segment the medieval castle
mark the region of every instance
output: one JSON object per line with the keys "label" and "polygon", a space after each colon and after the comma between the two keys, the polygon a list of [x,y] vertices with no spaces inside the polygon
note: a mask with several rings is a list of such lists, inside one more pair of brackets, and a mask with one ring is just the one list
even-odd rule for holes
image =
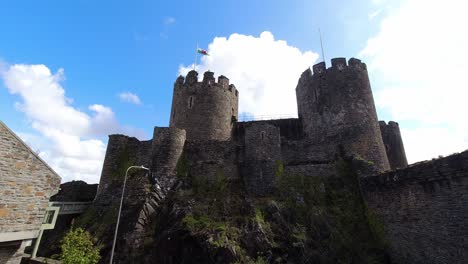
{"label": "medieval castle", "polygon": [[334,58],[331,67],[327,69],[324,62],[313,65],[313,74],[309,68],[300,77],[296,90],[299,118],[244,122],[238,122],[238,106],[239,94],[235,86],[225,76],[219,76],[217,83],[212,72],[205,72],[202,82],[198,82],[198,72],[190,71],[186,77],[179,76],[174,85],[174,89],[169,128],[155,127],[152,141],[142,141],[122,135],[110,135],[100,186],[99,193],[104,193],[111,175],[111,168],[116,166],[122,151],[127,151],[135,163],[147,166],[159,177],[174,176],[176,164],[183,151],[190,162],[191,175],[214,176],[220,169],[230,179],[243,179],[247,189],[256,194],[265,194],[273,187],[278,161],[282,161],[286,172],[313,175],[321,175],[333,173],[332,161],[340,150],[349,155],[356,155],[375,164],[381,171],[405,167],[407,163],[398,123],[378,121],[366,67],[360,60],[352,58],[348,62],[343,58]]}
{"label": "medieval castle", "polygon": [[[216,82],[213,72],[205,72],[200,83],[197,71],[190,71],[185,78],[180,75],[175,82],[169,127],[155,127],[152,140],[142,141],[123,135],[110,135],[100,182],[94,206],[108,209],[121,193],[122,177],[118,176],[130,165],[144,165],[150,169],[154,178],[162,181],[176,178],[178,163],[182,158],[190,169],[190,177],[205,177],[212,180],[221,175],[229,180],[241,182],[247,191],[254,196],[266,196],[274,190],[279,165],[286,175],[303,175],[325,177],[336,176],[336,157],[353,157],[367,161],[372,170],[361,175],[359,187],[366,206],[381,219],[385,228],[385,236],[391,246],[390,253],[397,264],[409,260],[413,263],[459,263],[468,258],[467,228],[468,224],[468,151],[440,159],[418,163],[408,166],[398,123],[378,121],[366,65],[357,59],[334,58],[328,69],[323,61],[302,72],[296,88],[298,118],[242,122],[238,122],[238,106],[239,94],[235,86],[224,76],[220,76]],[[129,179],[130,189],[126,199],[126,206],[136,208],[133,212],[127,211],[127,228],[124,235],[127,247],[138,244],[138,237],[142,237],[147,222],[163,199],[163,194],[150,194],[142,186],[143,177]]]}

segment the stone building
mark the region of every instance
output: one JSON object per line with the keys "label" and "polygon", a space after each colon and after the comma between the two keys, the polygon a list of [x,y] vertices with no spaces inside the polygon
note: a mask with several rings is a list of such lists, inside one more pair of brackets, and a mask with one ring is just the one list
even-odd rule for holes
{"label": "stone building", "polygon": [[230,179],[242,179],[247,189],[257,195],[265,195],[273,189],[279,161],[283,164],[285,172],[292,174],[302,173],[320,175],[334,174],[333,160],[338,153],[349,155],[356,155],[375,164],[380,171],[391,170],[387,152],[398,161],[395,166],[406,165],[406,157],[398,127],[394,127],[393,134],[382,132],[378,121],[369,80],[366,65],[357,59],[334,58],[331,62],[331,67],[327,69],[324,62],[314,65],[313,70],[307,69],[300,77],[296,90],[298,110],[298,118],[243,122],[238,122],[238,107],[239,93],[235,86],[229,83],[229,79],[221,75],[216,82],[213,72],[205,72],[200,83],[197,71],[190,71],[186,77],[179,76],[174,85],[170,124],[168,128],[156,127],[152,140],[142,141],[122,135],[110,135],[96,202],[107,204],[111,199],[116,177],[114,175],[124,159],[132,164],[144,165],[150,168],[157,178],[174,176],[177,162],[183,152],[189,164],[191,176],[212,178],[220,174]]}
{"label": "stone building", "polygon": [[61,179],[57,173],[52,169],[14,133],[0,120],[0,263],[6,263],[11,264],[20,262],[25,247],[31,245],[31,241],[37,237],[44,218],[50,197],[58,191]]}
{"label": "stone building", "polygon": [[[260,196],[271,194],[275,187],[278,170],[289,177],[297,175],[332,177],[337,175],[336,166],[337,157],[353,157],[358,160],[365,160],[370,169],[359,174],[361,192],[368,208],[383,222],[385,237],[390,244],[391,257],[397,263],[463,263],[468,257],[467,229],[468,157],[467,152],[441,159],[408,165],[398,122],[378,121],[366,65],[357,59],[334,58],[328,69],[323,61],[302,72],[296,88],[298,118],[242,122],[238,122],[238,103],[239,93],[226,77],[220,76],[216,82],[213,72],[206,72],[200,83],[197,71],[190,71],[185,78],[181,76],[175,82],[169,127],[155,127],[152,140],[143,141],[123,135],[110,135],[99,187],[94,205],[101,208],[111,208],[120,195],[123,181],[121,176],[129,165],[143,165],[151,169],[153,175],[161,185],[174,179],[182,163],[187,167],[189,177],[215,179],[220,176],[241,182],[251,195]],[[147,219],[155,212],[164,195],[152,199],[150,188],[144,188],[149,180],[141,176],[129,178],[127,200],[126,226],[122,231],[124,239],[120,248],[138,247]]]}

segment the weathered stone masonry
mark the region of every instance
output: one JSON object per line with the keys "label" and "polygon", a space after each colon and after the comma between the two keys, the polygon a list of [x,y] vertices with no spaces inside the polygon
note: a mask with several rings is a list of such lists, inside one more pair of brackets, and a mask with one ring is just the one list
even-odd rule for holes
{"label": "weathered stone masonry", "polygon": [[385,230],[386,238],[390,243],[392,256],[396,263],[466,263],[468,256],[468,151],[443,158],[414,164],[404,169],[400,169],[375,176],[361,179],[361,188],[370,209],[375,212],[383,224]]}
{"label": "weathered stone masonry", "polygon": [[356,59],[350,59],[348,64],[344,58],[332,59],[332,67],[327,69],[323,62],[313,66],[314,74],[309,69],[303,73],[296,88],[299,118],[293,119],[244,122],[237,122],[238,112],[238,92],[225,76],[220,76],[216,83],[213,72],[205,72],[203,80],[199,83],[197,71],[190,71],[185,78],[181,76],[175,82],[170,124],[170,128],[156,128],[152,142],[139,142],[137,139],[115,134],[110,137],[97,198],[97,201],[112,200],[103,198],[107,192],[108,186],[119,183],[120,179],[113,176],[122,164],[122,156],[131,165],[144,165],[150,167],[157,177],[173,176],[177,160],[184,151],[192,177],[205,177],[212,178],[220,174],[232,179],[242,179],[248,190],[259,195],[265,194],[273,189],[279,162],[289,174],[329,175],[334,173],[332,162],[339,151],[344,151],[349,155],[358,155],[373,162],[381,170],[388,170],[389,166],[373,100],[365,64]]}
{"label": "weathered stone masonry", "polygon": [[380,128],[385,148],[388,158],[391,169],[403,168],[408,165],[405,152],[404,147],[398,123],[391,121],[387,124],[383,121],[379,121]]}
{"label": "weathered stone masonry", "polygon": [[[212,72],[205,72],[202,83],[197,80],[198,72],[190,71],[186,78],[180,76],[174,84],[174,94],[169,128],[155,128],[153,140],[142,141],[122,135],[110,135],[98,193],[94,204],[107,207],[120,196],[123,170],[131,165],[143,165],[150,168],[163,186],[168,187],[176,175],[176,168],[182,156],[192,178],[204,177],[212,179],[221,175],[231,180],[242,180],[247,191],[254,195],[265,195],[274,190],[278,168],[282,167],[285,175],[331,176],[336,175],[335,162],[337,156],[357,156],[371,162],[374,166],[370,171],[381,174],[361,179],[362,190],[371,211],[375,212],[383,221],[388,239],[392,247],[392,257],[397,262],[407,259],[414,263],[462,263],[457,261],[466,258],[467,216],[467,153],[436,161],[413,165],[405,169],[389,170],[408,166],[398,123],[391,121],[387,124],[378,120],[365,64],[356,59],[333,58],[331,68],[326,68],[324,63],[315,64],[312,71],[308,68],[300,77],[296,90],[299,118],[244,122],[237,122],[238,92],[225,76],[220,76],[217,83]],[[125,202],[132,205],[133,216],[127,215],[127,225],[122,232],[126,234],[126,244],[141,243],[139,235],[144,228],[144,224],[164,196],[164,192],[156,192],[143,188],[148,182],[141,177],[129,177],[129,191]]]}
{"label": "weathered stone masonry", "polygon": [[[25,244],[21,241],[29,241],[37,237],[44,215],[50,197],[57,192],[60,184],[60,177],[19,138],[0,121],[0,263],[19,263]],[[8,254],[10,258],[8,262],[3,262]]]}

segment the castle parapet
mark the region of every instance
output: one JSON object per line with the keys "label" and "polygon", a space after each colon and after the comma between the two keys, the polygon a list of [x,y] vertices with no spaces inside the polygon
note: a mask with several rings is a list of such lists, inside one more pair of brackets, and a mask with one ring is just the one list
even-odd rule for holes
{"label": "castle parapet", "polygon": [[238,92],[236,88],[233,84],[229,84],[229,79],[222,75],[218,77],[218,82],[215,81],[214,73],[209,71],[205,72],[202,82],[198,82],[198,73],[192,69],[185,78],[181,76],[175,81],[170,121],[170,127],[174,127],[186,130],[187,136],[187,140],[228,140],[231,136],[233,128],[232,120],[237,120],[238,116]]}
{"label": "castle parapet", "polygon": [[347,155],[356,155],[373,162],[382,170],[389,169],[388,159],[384,147],[381,135],[369,80],[365,64],[357,59],[351,58],[347,63],[345,58],[332,58],[330,68],[326,68],[325,61],[313,65],[313,74],[311,74],[310,69],[306,69],[299,80],[296,90],[299,117],[302,121],[305,135],[316,144],[328,144],[332,147],[343,147]]}
{"label": "castle parapet", "polygon": [[316,64],[312,66],[313,72],[313,74],[320,74],[318,75],[324,74],[328,71],[342,71],[347,69],[358,70],[358,71],[363,70],[367,70],[367,68],[366,64],[361,62],[361,60],[354,58],[350,58],[347,63],[345,58],[340,58],[335,58],[331,59],[331,67],[327,68],[325,62],[321,62]]}
{"label": "castle parapet", "polygon": [[408,165],[405,151],[403,142],[400,131],[399,125],[397,122],[391,121],[387,124],[383,121],[379,121],[379,124],[383,141],[388,158],[390,166],[392,170],[399,168],[403,168]]}

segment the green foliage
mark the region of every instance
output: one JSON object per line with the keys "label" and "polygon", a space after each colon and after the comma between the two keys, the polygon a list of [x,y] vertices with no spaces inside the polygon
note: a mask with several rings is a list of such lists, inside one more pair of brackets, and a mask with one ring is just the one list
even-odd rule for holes
{"label": "green foliage", "polygon": [[[182,223],[194,236],[203,237],[212,247],[212,253],[221,248],[234,249],[238,263],[266,263],[261,252],[252,252],[247,249],[242,239],[253,221],[261,227],[271,248],[284,252],[293,249],[286,260],[298,263],[307,259],[319,259],[325,263],[382,263],[384,250],[383,235],[383,227],[376,217],[367,209],[361,195],[354,163],[346,160],[338,160],[335,165],[336,176],[322,177],[311,175],[288,175],[285,171],[282,161],[277,161],[276,180],[276,193],[269,197],[248,197],[243,191],[241,183],[236,186],[224,176],[222,168],[218,169],[214,178],[203,177],[187,178],[192,188],[182,190],[178,193],[180,202],[190,201],[191,212],[183,218]],[[279,215],[274,216],[270,208],[279,208]],[[275,255],[273,259],[282,262],[282,256]]]}
{"label": "green foliage", "polygon": [[118,161],[118,167],[113,173],[113,183],[118,183],[120,184],[124,177],[127,169],[131,166],[134,165],[134,161],[131,159],[129,151],[127,146],[126,145],[119,155],[117,159]]}
{"label": "green foliage", "polygon": [[74,224],[77,227],[86,228],[93,236],[97,241],[101,241],[104,236],[115,226],[118,211],[119,201],[114,201],[110,206],[103,211],[99,211],[93,206],[89,207],[81,216],[77,218]]}
{"label": "green foliage", "polygon": [[277,179],[282,177],[284,173],[284,166],[282,161],[281,160],[277,160],[277,168],[276,175]]}
{"label": "green foliage", "polygon": [[217,198],[221,198],[226,192],[229,184],[227,178],[226,178],[222,169],[218,168],[215,175],[214,179],[210,179],[206,177],[194,177],[190,180],[192,180],[192,188],[194,192],[198,197]]}
{"label": "green foliage", "polygon": [[89,232],[85,231],[81,228],[73,229],[66,234],[61,243],[61,259],[64,264],[93,264],[97,263],[100,259],[99,248],[94,246]]}
{"label": "green foliage", "polygon": [[307,232],[306,228],[302,225],[300,224],[296,224],[298,225],[294,226],[292,236],[294,237],[295,241],[305,243],[307,240]]}
{"label": "green foliage", "polygon": [[371,233],[372,233],[375,239],[379,244],[380,246],[384,248],[388,248],[389,244],[389,243],[385,238],[385,229],[383,224],[376,214],[372,211],[366,206],[365,211]]}
{"label": "green foliage", "polygon": [[176,167],[176,174],[178,178],[183,180],[187,179],[187,178],[189,174],[189,167],[188,160],[185,153],[183,152],[177,162]]}
{"label": "green foliage", "polygon": [[267,262],[262,256],[258,256],[255,261],[251,262],[254,264],[267,264]]}
{"label": "green foliage", "polygon": [[290,235],[289,239],[294,246],[298,243],[304,246],[314,245],[314,250],[327,251],[333,259],[329,259],[328,262],[345,263],[381,263],[384,247],[382,242],[383,233],[382,226],[367,209],[360,193],[357,175],[352,163],[346,160],[340,159],[335,163],[337,176],[321,177],[298,175],[284,175],[277,177],[277,197],[285,217],[289,225]]}

